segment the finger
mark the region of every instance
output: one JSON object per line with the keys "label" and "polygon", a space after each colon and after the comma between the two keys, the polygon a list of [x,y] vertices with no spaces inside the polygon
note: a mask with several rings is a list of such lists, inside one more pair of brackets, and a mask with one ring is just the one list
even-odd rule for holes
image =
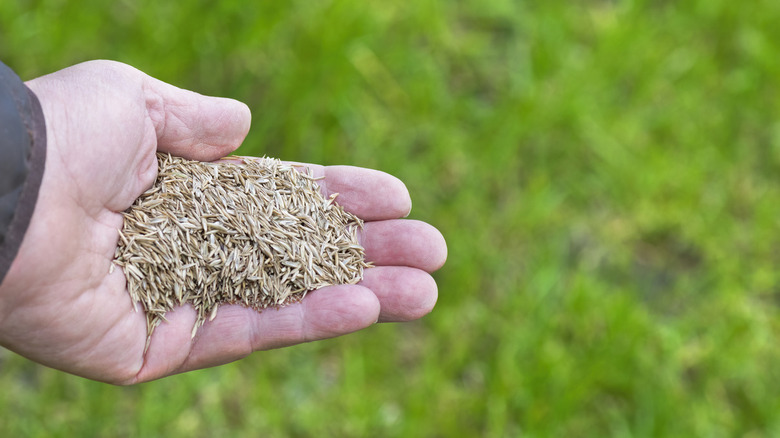
{"label": "finger", "polygon": [[359,239],[366,252],[366,260],[373,262],[377,266],[404,266],[417,268],[430,273],[442,267],[447,257],[447,248],[445,240],[439,231],[431,225],[420,221],[395,219],[382,221],[366,222],[363,230],[359,232]]}
{"label": "finger", "polygon": [[255,351],[277,348],[344,335],[367,327],[375,323],[379,316],[379,302],[371,291],[361,286],[339,285],[324,288],[311,293],[299,303],[278,309],[267,309],[261,312],[239,306],[229,306],[220,310],[217,318],[203,327],[197,337],[187,362],[182,365],[185,370],[200,368],[234,360]]}
{"label": "finger", "polygon": [[367,221],[394,219],[407,216],[411,209],[411,200],[408,190],[401,180],[389,174],[377,170],[348,166],[325,166],[310,164],[304,164],[311,172],[314,177],[325,177],[318,181],[321,191],[326,198],[335,193],[339,194],[335,201],[346,210]]}
{"label": "finger", "polygon": [[158,150],[189,159],[204,161],[213,161],[228,154],[240,146],[247,134],[251,123],[251,112],[245,104],[232,99],[206,96],[176,87],[146,75],[144,83],[147,111],[153,123],[157,134]]}
{"label": "finger", "polygon": [[363,279],[360,284],[372,290],[379,300],[381,308],[379,322],[404,322],[418,319],[431,312],[436,303],[438,294],[436,283],[430,275],[424,271],[415,268],[391,266],[382,266],[365,270]]}
{"label": "finger", "polygon": [[219,308],[216,318],[204,324],[198,331],[194,340],[190,341],[189,337],[195,318],[194,310],[189,306],[176,309],[165,316],[170,321],[160,325],[156,330],[150,344],[144,369],[139,374],[139,381],[149,380],[173,373],[186,371],[224,364],[244,357],[254,351],[271,349],[344,335],[370,326],[378,320],[380,307],[376,296],[367,288],[355,285],[339,285],[328,287],[312,292],[301,302],[277,309],[265,309],[261,312],[238,305],[227,305]]}

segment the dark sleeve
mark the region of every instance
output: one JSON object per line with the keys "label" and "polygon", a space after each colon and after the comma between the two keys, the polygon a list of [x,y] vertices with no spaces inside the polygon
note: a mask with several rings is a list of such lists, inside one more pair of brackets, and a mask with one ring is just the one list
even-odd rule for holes
{"label": "dark sleeve", "polygon": [[34,210],[44,171],[46,152],[46,132],[42,109],[36,96],[10,68],[0,62],[0,283],[1,285],[20,247]]}

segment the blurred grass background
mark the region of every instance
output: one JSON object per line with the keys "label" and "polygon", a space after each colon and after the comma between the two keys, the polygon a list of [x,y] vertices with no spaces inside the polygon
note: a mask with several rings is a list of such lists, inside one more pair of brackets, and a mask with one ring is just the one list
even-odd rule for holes
{"label": "blurred grass background", "polygon": [[777,343],[780,273],[780,34],[778,2],[609,0],[548,1],[481,0],[396,2],[345,0],[271,2],[231,0],[208,2],[4,0],[0,4],[0,58],[27,79],[96,57],[123,61],[165,81],[203,93],[238,98],[253,108],[253,129],[239,153],[266,154],[292,160],[378,168],[404,179],[413,195],[413,217],[440,227],[449,243],[449,262],[436,276],[441,294],[435,312],[416,323],[378,326],[343,338],[257,354],[237,363],[122,389],[48,370],[0,349],[0,436],[204,436],[492,436],[709,436],[780,436],[780,347]]}

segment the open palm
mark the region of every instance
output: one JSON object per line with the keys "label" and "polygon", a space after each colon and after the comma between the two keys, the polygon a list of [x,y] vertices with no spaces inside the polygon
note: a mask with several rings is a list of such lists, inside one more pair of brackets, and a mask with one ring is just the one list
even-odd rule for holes
{"label": "open palm", "polygon": [[240,145],[250,126],[250,114],[247,107],[235,100],[207,97],[162,83],[125,64],[93,60],[29,82],[41,102],[46,120],[48,141],[46,167],[33,218],[14,264],[0,287],[0,344],[43,364],[97,380],[127,385],[185,371],[226,363],[257,351],[341,335],[361,329],[379,321],[404,321],[419,318],[431,310],[437,298],[436,284],[428,273],[443,265],[447,248],[439,232],[423,222],[397,219],[406,215],[412,205],[405,187],[399,180],[382,172],[345,166],[310,166],[315,176],[325,176],[319,183],[325,195],[340,192],[337,202],[367,222],[361,237],[368,259],[378,267],[367,270],[361,284],[330,286],[311,293],[299,304],[260,312],[234,305],[221,307],[216,318],[202,327],[194,339],[189,336],[197,315],[189,305],[175,309],[155,332],[145,354],[146,322],[142,312],[136,312],[127,292],[124,275],[120,269],[108,274],[122,223],[121,212],[152,184],[157,174],[156,151],[161,151],[191,159],[208,161],[223,157]]}

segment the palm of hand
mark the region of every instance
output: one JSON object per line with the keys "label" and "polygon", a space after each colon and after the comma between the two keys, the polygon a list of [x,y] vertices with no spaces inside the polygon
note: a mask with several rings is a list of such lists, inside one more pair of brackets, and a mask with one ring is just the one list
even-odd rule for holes
{"label": "palm of hand", "polygon": [[435,229],[418,221],[392,220],[407,213],[410,206],[404,184],[384,173],[357,168],[312,166],[313,173],[325,176],[321,188],[327,193],[340,191],[339,201],[348,209],[367,221],[362,238],[369,259],[379,266],[366,272],[365,280],[359,286],[332,286],[312,293],[300,304],[260,313],[238,306],[223,306],[215,320],[205,325],[194,339],[189,338],[196,312],[185,306],[167,314],[169,322],[157,328],[145,355],[146,321],[142,312],[136,312],[126,291],[124,274],[118,269],[109,274],[124,210],[153,182],[157,171],[155,153],[159,150],[193,159],[214,160],[227,154],[240,144],[249,128],[249,111],[243,104],[227,99],[208,98],[161,83],[125,65],[106,62],[85,63],[28,83],[41,101],[47,121],[48,144],[46,169],[36,209],[20,252],[0,290],[0,343],[43,364],[94,379],[125,384],[232,361],[255,351],[340,335],[383,321],[403,321],[417,318],[430,311],[436,299],[436,285],[427,273],[440,267],[447,255],[444,241]]}

